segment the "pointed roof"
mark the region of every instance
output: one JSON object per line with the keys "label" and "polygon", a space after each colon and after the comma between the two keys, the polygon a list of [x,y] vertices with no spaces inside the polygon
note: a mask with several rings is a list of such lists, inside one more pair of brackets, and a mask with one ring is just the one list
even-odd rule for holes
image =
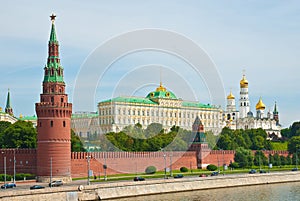
{"label": "pointed roof", "polygon": [[4,109],[11,109],[11,105],[10,96],[10,92],[8,88],[8,93],[7,97],[6,108]]}
{"label": "pointed roof", "polygon": [[50,16],[51,22],[52,20],[52,25],[51,29],[50,38],[49,42],[57,42],[56,34],[55,27],[54,23],[56,16],[57,15],[53,14]]}
{"label": "pointed roof", "polygon": [[275,106],[274,107],[273,114],[278,114],[277,105],[276,100],[275,102]]}
{"label": "pointed roof", "polygon": [[48,57],[47,64],[44,69],[45,71],[44,77],[44,81],[42,82],[64,82],[63,75],[63,68],[61,64],[60,65],[59,51],[59,47],[56,35],[55,26],[54,21],[55,23],[55,17],[56,17],[53,13],[50,17],[52,22],[50,37],[48,45]]}

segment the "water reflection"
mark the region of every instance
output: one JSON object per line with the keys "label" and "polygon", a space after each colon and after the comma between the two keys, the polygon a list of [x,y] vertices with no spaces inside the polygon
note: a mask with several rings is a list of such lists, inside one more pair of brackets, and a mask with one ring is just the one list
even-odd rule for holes
{"label": "water reflection", "polygon": [[214,200],[223,201],[268,201],[272,200],[277,201],[293,201],[300,200],[300,182],[293,182],[291,183],[272,184],[266,185],[260,185],[243,187],[239,187],[218,189],[206,190],[185,192],[179,193],[174,193],[158,195],[154,195],[135,197],[131,198],[117,199],[123,201],[201,201],[216,201]]}

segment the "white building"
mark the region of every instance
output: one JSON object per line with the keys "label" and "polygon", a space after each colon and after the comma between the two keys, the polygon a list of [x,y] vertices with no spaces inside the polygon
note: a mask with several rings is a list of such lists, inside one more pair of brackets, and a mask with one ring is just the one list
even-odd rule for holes
{"label": "white building", "polygon": [[281,126],[279,123],[279,114],[277,110],[277,106],[275,102],[273,113],[269,112],[265,116],[265,109],[266,107],[261,97],[256,105],[256,118],[250,110],[250,103],[248,91],[248,82],[244,74],[240,83],[240,93],[239,106],[239,110],[236,109],[235,98],[231,92],[227,97],[227,105],[226,110],[223,115],[224,121],[226,122],[226,126],[232,129],[254,129],[261,128],[265,130],[268,135],[268,139],[280,138],[282,137],[280,132],[281,130]]}
{"label": "white building", "polygon": [[223,126],[222,114],[222,110],[220,107],[191,101],[185,101],[176,97],[174,93],[168,91],[161,84],[155,91],[151,92],[145,97],[118,97],[103,101],[98,103],[99,123],[101,129],[101,133],[114,132],[118,132],[128,125],[132,125],[139,123],[144,127],[146,127],[152,123],[161,123],[165,129],[171,128],[174,125],[178,126],[185,129],[191,130],[193,122],[198,115],[207,131],[209,130],[217,134],[220,132]]}

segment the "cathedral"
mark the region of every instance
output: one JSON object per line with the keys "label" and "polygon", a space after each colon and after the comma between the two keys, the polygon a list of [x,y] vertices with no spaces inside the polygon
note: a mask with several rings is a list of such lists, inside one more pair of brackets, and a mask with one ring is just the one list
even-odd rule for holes
{"label": "cathedral", "polygon": [[6,105],[5,110],[4,112],[0,106],[0,121],[6,121],[11,123],[15,123],[17,120],[18,119],[14,117],[13,110],[11,106],[10,95],[10,91],[8,90]]}
{"label": "cathedral", "polygon": [[281,126],[279,123],[279,114],[277,108],[276,101],[275,103],[273,112],[270,111],[269,110],[265,116],[265,111],[266,107],[261,98],[258,101],[256,105],[256,116],[251,112],[250,107],[250,103],[248,91],[248,82],[244,74],[240,82],[240,96],[238,105],[239,109],[238,110],[235,102],[235,98],[231,91],[227,98],[227,104],[226,109],[223,114],[223,119],[227,127],[234,130],[239,129],[255,129],[260,128],[264,129],[267,133],[268,139],[273,140],[283,137],[281,135]]}

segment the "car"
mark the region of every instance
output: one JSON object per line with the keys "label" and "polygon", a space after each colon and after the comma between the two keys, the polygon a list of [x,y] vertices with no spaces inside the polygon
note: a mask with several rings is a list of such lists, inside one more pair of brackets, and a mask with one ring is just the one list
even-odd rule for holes
{"label": "car", "polygon": [[30,187],[30,190],[38,189],[42,189],[46,187],[39,185],[34,185]]}
{"label": "car", "polygon": [[181,174],[178,174],[173,177],[175,178],[181,178],[185,177]]}
{"label": "car", "polygon": [[292,171],[298,171],[298,168],[293,168]]}
{"label": "car", "polygon": [[213,172],[212,171],[211,176],[218,176],[219,172]]}
{"label": "car", "polygon": [[137,181],[142,181],[146,180],[142,177],[137,176],[139,177],[134,177],[134,179],[132,180]]}
{"label": "car", "polygon": [[49,187],[56,187],[64,185],[62,184],[64,183],[60,180],[55,180],[57,181],[51,181],[53,182],[49,183]]}
{"label": "car", "polygon": [[207,177],[207,175],[206,174],[203,174],[199,175],[199,177]]}
{"label": "car", "polygon": [[266,171],[265,170],[261,170],[258,172],[262,173],[266,173]]}
{"label": "car", "polygon": [[256,170],[255,169],[251,169],[249,172],[249,174],[255,174],[256,172]]}
{"label": "car", "polygon": [[17,186],[16,185],[15,183],[7,183],[3,185],[0,187],[3,189],[9,188],[13,188]]}

